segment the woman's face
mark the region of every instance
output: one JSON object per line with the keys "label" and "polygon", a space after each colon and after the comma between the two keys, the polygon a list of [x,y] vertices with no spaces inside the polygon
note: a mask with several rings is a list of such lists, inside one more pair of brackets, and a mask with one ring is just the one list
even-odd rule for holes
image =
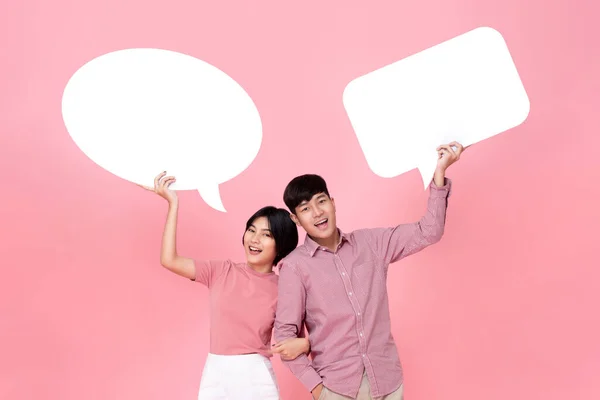
{"label": "woman's face", "polygon": [[254,220],[245,232],[243,241],[248,264],[252,266],[272,266],[276,255],[276,244],[270,229],[269,223],[267,217],[262,216]]}

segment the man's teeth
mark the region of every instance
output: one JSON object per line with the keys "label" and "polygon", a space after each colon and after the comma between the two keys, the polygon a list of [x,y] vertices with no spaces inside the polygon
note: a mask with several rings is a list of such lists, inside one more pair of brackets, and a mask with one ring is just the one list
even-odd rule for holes
{"label": "man's teeth", "polygon": [[316,223],[315,225],[320,225],[327,222],[327,219],[323,219],[325,220],[322,220]]}

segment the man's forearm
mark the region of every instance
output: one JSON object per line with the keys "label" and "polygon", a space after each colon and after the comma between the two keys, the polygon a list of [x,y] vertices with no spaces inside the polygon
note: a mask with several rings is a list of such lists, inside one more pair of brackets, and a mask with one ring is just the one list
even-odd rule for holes
{"label": "man's forearm", "polygon": [[434,184],[438,187],[443,187],[445,184],[445,169],[439,169],[439,168],[435,170],[433,181],[434,179]]}
{"label": "man's forearm", "polygon": [[[304,317],[306,310],[304,301],[306,294],[304,286],[293,265],[282,265],[280,270],[279,283],[279,292],[275,323],[274,324],[274,334],[275,340],[279,343],[287,339],[293,338],[304,337]],[[322,380],[319,375],[313,367],[311,361],[306,354],[302,354],[294,360],[282,360],[283,362],[303,385],[311,392]]]}
{"label": "man's forearm", "polygon": [[291,371],[296,377],[306,388],[310,392],[320,383],[322,383],[322,379],[312,365],[311,361],[306,354],[302,354],[294,360],[287,361],[283,360],[282,361]]}
{"label": "man's forearm", "polygon": [[[306,354],[302,354],[293,360],[282,360],[283,364],[287,366],[297,379],[306,387],[308,391],[312,391],[318,384],[322,382],[322,379],[313,367],[310,359]],[[276,326],[274,332],[275,340],[279,343],[287,339],[300,337],[304,336],[302,331],[298,331],[297,326]]]}

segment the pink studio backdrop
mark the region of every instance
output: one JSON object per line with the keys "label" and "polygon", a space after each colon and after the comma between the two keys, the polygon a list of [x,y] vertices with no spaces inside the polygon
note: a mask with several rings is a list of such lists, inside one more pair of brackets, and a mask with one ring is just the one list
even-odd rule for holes
{"label": "pink studio backdrop", "polygon": [[[599,152],[600,28],[596,18],[600,8],[591,1],[423,1],[303,1],[212,1],[24,1],[3,2],[0,6],[0,39],[2,43],[0,160],[5,175],[1,199],[0,390],[1,399],[195,399],[208,346],[207,290],[161,269],[158,258],[166,202],[99,168],[79,150],[66,131],[61,114],[61,94],[70,76],[87,61],[111,51],[134,47],[164,48],[192,55],[222,69],[243,86],[257,105],[264,127],[261,151],[248,169],[220,187],[227,214],[209,208],[195,191],[181,192],[179,247],[182,254],[198,257],[244,259],[239,239],[247,216],[266,203],[282,204],[281,193],[288,180],[299,173],[318,172],[329,181],[342,230],[416,220],[425,209],[426,196],[417,170],[392,179],[382,179],[370,172],[342,105],[342,90],[351,79],[480,26],[492,26],[504,35],[529,96],[532,109],[524,125],[472,146],[448,173],[455,183],[444,239],[440,243],[392,267],[388,282],[394,331],[406,373],[406,400],[600,399],[600,313],[600,273],[596,254],[600,216]],[[310,398],[277,358],[274,363],[284,400]]]}

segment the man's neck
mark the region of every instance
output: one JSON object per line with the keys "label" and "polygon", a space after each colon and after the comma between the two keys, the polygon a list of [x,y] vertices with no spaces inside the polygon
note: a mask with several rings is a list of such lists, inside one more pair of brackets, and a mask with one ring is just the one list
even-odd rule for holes
{"label": "man's neck", "polygon": [[336,228],[335,232],[331,237],[325,238],[310,238],[314,241],[320,246],[324,247],[328,249],[333,252],[335,252],[339,244],[340,240],[340,234],[338,229]]}

